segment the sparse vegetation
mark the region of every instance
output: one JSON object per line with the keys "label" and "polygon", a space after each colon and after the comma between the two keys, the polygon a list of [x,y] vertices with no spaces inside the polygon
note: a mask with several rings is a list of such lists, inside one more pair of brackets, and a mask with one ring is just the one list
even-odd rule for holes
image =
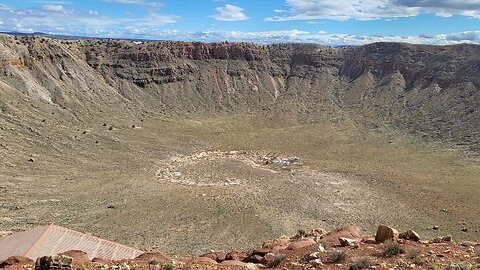
{"label": "sparse vegetation", "polygon": [[410,260],[413,263],[417,265],[422,265],[424,262],[422,258],[420,257],[421,253],[420,250],[416,249],[410,249],[406,254],[406,258]]}
{"label": "sparse vegetation", "polygon": [[300,238],[306,237],[307,236],[307,232],[303,229],[298,229],[297,231],[297,235],[296,233],[295,238],[299,239]]}
{"label": "sparse vegetation", "polygon": [[401,245],[397,242],[391,241],[386,241],[384,245],[383,255],[387,257],[398,256],[396,255],[404,254],[405,252],[405,251]]}
{"label": "sparse vegetation", "polygon": [[466,262],[460,262],[456,263],[452,263],[445,267],[445,270],[471,270],[473,266],[470,263]]}
{"label": "sparse vegetation", "polygon": [[166,263],[162,266],[162,270],[172,270],[174,269],[174,265],[170,263]]}
{"label": "sparse vegetation", "polygon": [[341,263],[346,261],[349,257],[349,255],[347,251],[343,250],[337,250],[335,249],[328,252],[328,261],[332,263]]}
{"label": "sparse vegetation", "polygon": [[370,267],[375,265],[375,262],[369,257],[363,257],[361,258],[356,260],[350,265],[349,270],[361,270],[370,268]]}

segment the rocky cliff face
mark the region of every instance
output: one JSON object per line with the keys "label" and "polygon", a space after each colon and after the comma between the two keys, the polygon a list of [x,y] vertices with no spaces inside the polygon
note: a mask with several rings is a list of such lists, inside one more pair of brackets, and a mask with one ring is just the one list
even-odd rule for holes
{"label": "rocky cliff face", "polygon": [[42,103],[35,108],[38,112],[55,110],[77,121],[104,111],[152,114],[179,115],[242,111],[287,112],[296,115],[299,122],[338,111],[344,111],[365,117],[371,123],[387,123],[402,131],[407,131],[421,136],[468,146],[471,150],[480,151],[480,79],[477,74],[480,69],[480,46],[464,45],[440,47],[391,43],[380,43],[357,47],[335,49],[318,45],[302,44],[259,45],[232,43],[138,42],[103,40],[64,41],[33,37],[0,36],[0,83],[1,91],[0,110],[2,118],[18,114],[31,114],[32,110],[22,110],[23,100],[30,99]]}

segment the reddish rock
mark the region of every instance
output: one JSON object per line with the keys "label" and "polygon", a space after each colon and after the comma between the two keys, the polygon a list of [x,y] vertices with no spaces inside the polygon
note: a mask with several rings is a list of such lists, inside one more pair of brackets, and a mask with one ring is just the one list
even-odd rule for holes
{"label": "reddish rock", "polygon": [[242,261],[248,257],[250,256],[245,252],[231,251],[233,252],[228,253],[226,257],[226,260],[235,260]]}
{"label": "reddish rock", "polygon": [[101,258],[94,258],[92,261],[92,262],[100,264],[107,264],[109,261],[105,259]]}
{"label": "reddish rock", "polygon": [[192,264],[207,265],[216,265],[217,263],[216,261],[208,257],[191,257],[185,260],[185,261]]}
{"label": "reddish rock", "polygon": [[59,255],[69,256],[69,257],[73,258],[73,264],[78,265],[82,265],[91,262],[86,252],[79,250],[71,250],[58,254]]}
{"label": "reddish rock", "polygon": [[33,265],[34,263],[35,262],[31,259],[27,257],[21,256],[11,256],[4,261],[0,263],[0,268],[6,268],[10,266],[18,266]]}
{"label": "reddish rock", "polygon": [[259,255],[252,255],[243,260],[243,262],[250,263],[260,263],[264,261],[264,257]]}
{"label": "reddish rock", "polygon": [[376,237],[370,236],[366,237],[365,236],[362,240],[363,243],[368,244],[374,244],[376,243],[375,238]]}
{"label": "reddish rock", "polygon": [[312,239],[303,239],[291,243],[287,248],[287,250],[298,250],[316,244],[316,242]]}
{"label": "reddish rock", "polygon": [[244,266],[247,264],[241,261],[235,260],[226,260],[219,264],[219,265],[223,266],[240,267]]}
{"label": "reddish rock", "polygon": [[263,256],[268,253],[270,253],[271,250],[268,248],[262,248],[254,250],[252,254],[254,255],[258,255]]}
{"label": "reddish rock", "polygon": [[275,246],[271,249],[271,253],[276,254],[280,252],[281,251],[286,250],[289,245],[290,244],[280,244],[282,245],[277,245]]}
{"label": "reddish rock", "polygon": [[156,261],[159,263],[163,263],[170,262],[171,260],[168,256],[162,253],[148,252],[150,253],[144,253],[135,258],[135,260],[140,261],[145,261],[149,262],[152,261]]}
{"label": "reddish rock", "polygon": [[389,240],[393,240],[391,241],[398,239],[399,234],[397,230],[391,227],[384,225],[379,225],[377,232],[375,236],[375,240],[377,243],[381,243],[386,241]]}
{"label": "reddish rock", "polygon": [[222,252],[212,252],[201,255],[200,257],[205,257],[210,258],[214,260],[219,263],[225,260],[226,260],[226,254]]}
{"label": "reddish rock", "polygon": [[409,230],[405,232],[399,234],[399,238],[402,239],[414,241],[418,241],[417,242],[421,239],[420,238],[419,234],[412,230]]}
{"label": "reddish rock", "polygon": [[332,245],[339,245],[341,244],[339,240],[339,238],[346,238],[358,241],[362,241],[362,237],[359,226],[350,225],[345,227],[338,228],[324,235],[319,241],[320,243]]}
{"label": "reddish rock", "polygon": [[345,246],[343,247],[350,246],[354,246],[356,243],[358,247],[357,241],[358,242],[359,241],[347,238],[341,237],[339,239],[341,246]]}

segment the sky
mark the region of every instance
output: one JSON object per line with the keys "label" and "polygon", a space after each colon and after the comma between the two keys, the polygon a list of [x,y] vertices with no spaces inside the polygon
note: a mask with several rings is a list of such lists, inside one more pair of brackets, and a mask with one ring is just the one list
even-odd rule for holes
{"label": "sky", "polygon": [[357,45],[382,41],[391,41],[439,45],[465,43],[480,44],[480,0],[304,0],[106,0],[0,0],[0,31],[5,32],[13,31],[29,33],[38,32],[53,34],[109,38],[197,41],[211,42],[222,41],[240,41],[260,43],[306,42],[332,46],[345,45]]}

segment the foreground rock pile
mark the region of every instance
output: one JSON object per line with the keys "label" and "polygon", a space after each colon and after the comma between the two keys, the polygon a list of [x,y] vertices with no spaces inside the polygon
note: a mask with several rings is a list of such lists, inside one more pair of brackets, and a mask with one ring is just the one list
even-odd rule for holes
{"label": "foreground rock pile", "polygon": [[11,257],[0,264],[0,268],[12,269],[47,270],[93,269],[97,270],[184,269],[234,269],[251,270],[267,268],[274,269],[349,269],[353,270],[368,269],[460,269],[458,270],[480,268],[480,243],[470,242],[455,243],[449,235],[438,237],[432,240],[420,240],[420,236],[411,229],[401,233],[394,228],[380,224],[375,235],[362,235],[360,229],[356,226],[349,226],[336,229],[330,232],[320,229],[315,229],[307,232],[300,229],[296,235],[290,237],[284,236],[264,242],[261,247],[246,251],[216,252],[212,251],[200,256],[181,258],[170,257],[160,253],[145,253],[132,260],[114,261],[109,261],[98,258],[90,260],[83,251],[71,251],[57,255],[38,258],[35,263],[31,259],[23,257]]}

